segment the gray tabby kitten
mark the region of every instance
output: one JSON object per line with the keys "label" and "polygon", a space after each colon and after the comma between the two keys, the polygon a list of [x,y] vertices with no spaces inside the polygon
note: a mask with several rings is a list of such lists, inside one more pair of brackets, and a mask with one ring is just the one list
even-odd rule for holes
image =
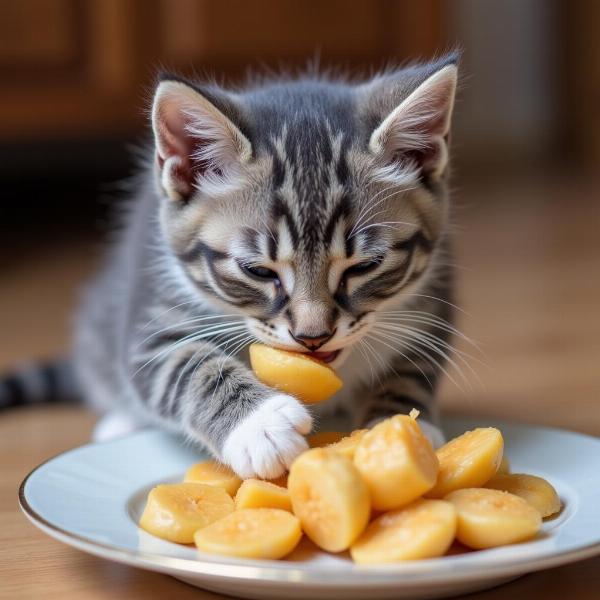
{"label": "gray tabby kitten", "polygon": [[359,426],[417,406],[422,412],[425,430],[437,445],[443,439],[435,424],[434,390],[448,350],[450,274],[439,258],[447,254],[447,197],[448,137],[457,79],[457,56],[449,55],[436,62],[385,73],[360,84],[317,78],[271,81],[235,92],[165,76],[156,87],[151,114],[155,143],[150,176],[143,178],[104,270],[87,292],[77,329],[75,358],[80,387],[98,409],[125,413],[130,423],[156,423],[204,446],[241,476],[278,477],[307,446],[304,437],[312,428],[314,415],[297,399],[261,384],[248,366],[247,345],[254,340],[281,348],[310,353],[328,362],[344,379],[344,388],[333,402],[349,404]]}

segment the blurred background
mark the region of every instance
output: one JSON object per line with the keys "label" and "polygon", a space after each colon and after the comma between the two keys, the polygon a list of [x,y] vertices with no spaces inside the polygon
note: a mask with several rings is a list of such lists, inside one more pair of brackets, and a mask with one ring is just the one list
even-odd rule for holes
{"label": "blurred background", "polygon": [[226,82],[239,80],[249,70],[305,65],[317,56],[321,65],[368,73],[386,63],[429,58],[457,45],[464,50],[461,88],[455,116],[453,183],[457,240],[459,326],[483,345],[485,365],[470,361],[480,380],[466,372],[472,385],[445,385],[441,393],[446,410],[557,424],[600,434],[600,191],[598,171],[600,160],[600,2],[545,0],[352,0],[1,0],[0,9],[0,371],[29,358],[51,357],[66,352],[74,306],[80,287],[96,266],[112,208],[123,196],[121,182],[136,169],[131,146],[147,140],[147,112],[153,79],[158,67],[189,75],[209,73]]}

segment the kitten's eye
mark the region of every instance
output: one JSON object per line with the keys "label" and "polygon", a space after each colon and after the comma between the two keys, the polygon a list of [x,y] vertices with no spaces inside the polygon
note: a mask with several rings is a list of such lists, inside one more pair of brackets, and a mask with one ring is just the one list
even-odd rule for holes
{"label": "kitten's eye", "polygon": [[350,267],[345,270],[343,275],[344,277],[356,275],[362,275],[367,273],[375,269],[380,265],[383,260],[383,257],[376,257],[376,258],[358,263]]}
{"label": "kitten's eye", "polygon": [[264,281],[273,281],[277,283],[279,282],[279,278],[278,274],[274,271],[265,267],[260,266],[256,266],[240,265],[243,272],[252,278]]}

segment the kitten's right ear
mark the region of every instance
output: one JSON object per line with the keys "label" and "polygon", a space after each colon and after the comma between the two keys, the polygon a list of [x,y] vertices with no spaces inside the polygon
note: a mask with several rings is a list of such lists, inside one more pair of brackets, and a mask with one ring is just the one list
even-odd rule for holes
{"label": "kitten's right ear", "polygon": [[[223,111],[201,93],[186,83],[178,80],[166,79],[159,83],[154,96],[152,111],[152,124],[155,140],[155,159],[161,188],[168,197],[174,200],[188,200],[196,190],[211,184],[224,185],[239,173],[244,163],[251,159],[252,148],[248,139]],[[219,104],[227,107],[229,100],[223,99]]]}

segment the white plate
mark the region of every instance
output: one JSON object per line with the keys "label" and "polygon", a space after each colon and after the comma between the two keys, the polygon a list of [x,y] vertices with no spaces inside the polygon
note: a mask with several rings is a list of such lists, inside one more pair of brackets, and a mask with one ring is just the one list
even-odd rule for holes
{"label": "white plate", "polygon": [[509,459],[514,471],[538,474],[553,482],[565,506],[558,517],[545,523],[542,534],[537,540],[512,546],[442,558],[375,567],[354,566],[347,555],[333,556],[317,551],[305,542],[285,561],[241,560],[202,554],[193,548],[163,541],[139,529],[136,524],[149,489],[157,483],[179,480],[187,467],[206,456],[164,432],[148,430],[111,442],[87,445],[65,453],[41,465],[26,478],[19,491],[22,510],[36,526],[60,541],[100,557],[172,575],[194,585],[214,591],[249,598],[303,599],[404,598],[438,598],[490,587],[527,573],[582,559],[600,553],[600,439],[558,430],[505,423],[453,419],[446,423],[447,435],[452,436],[481,425],[497,426],[503,431]]}

